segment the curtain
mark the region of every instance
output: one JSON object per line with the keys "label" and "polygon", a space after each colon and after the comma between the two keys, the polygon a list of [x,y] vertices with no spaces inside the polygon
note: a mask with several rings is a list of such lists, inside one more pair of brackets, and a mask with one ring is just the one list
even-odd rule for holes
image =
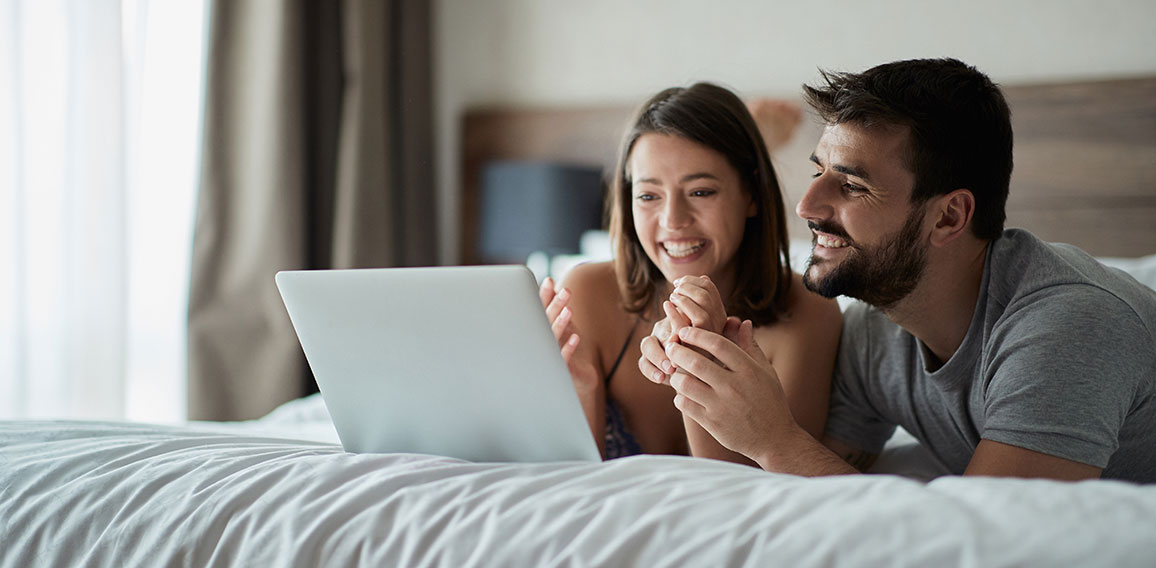
{"label": "curtain", "polygon": [[428,265],[436,263],[436,237],[432,159],[430,8],[421,0],[313,2],[215,1],[211,9],[201,184],[195,224],[189,312],[189,418],[237,421],[261,416],[279,404],[316,390],[273,280],[278,270]]}
{"label": "curtain", "polygon": [[139,419],[176,422],[184,417],[185,286],[190,239],[202,18],[200,2],[157,5],[147,0],[0,0],[0,417]]}

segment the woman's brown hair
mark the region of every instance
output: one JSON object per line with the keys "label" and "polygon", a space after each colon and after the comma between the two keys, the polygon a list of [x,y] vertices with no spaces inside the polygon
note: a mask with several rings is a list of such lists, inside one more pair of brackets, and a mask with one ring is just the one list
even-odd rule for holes
{"label": "woman's brown hair", "polygon": [[735,254],[735,284],[729,298],[723,298],[728,314],[762,325],[774,322],[785,312],[792,275],[787,249],[788,244],[781,191],[764,142],[745,104],[731,90],[709,83],[698,83],[686,88],[679,87],[663,90],[642,105],[623,141],[608,197],[609,227],[615,251],[614,267],[620,293],[627,311],[651,316],[660,315],[660,286],[665,280],[657,266],[650,260],[637,237],[632,214],[632,183],[629,177],[629,162],[634,145],[642,135],[650,133],[678,136],[705,146],[723,155],[739,174],[744,187],[756,205],[756,214],[747,219],[742,240]]}

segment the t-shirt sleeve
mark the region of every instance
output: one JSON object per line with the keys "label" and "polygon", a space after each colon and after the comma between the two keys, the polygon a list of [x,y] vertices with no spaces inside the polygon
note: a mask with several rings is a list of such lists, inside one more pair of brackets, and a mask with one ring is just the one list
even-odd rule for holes
{"label": "t-shirt sleeve", "polygon": [[1005,321],[993,328],[993,339],[1000,345],[987,367],[984,401],[985,420],[981,437],[1102,468],[1119,446],[1118,435],[1156,356],[1150,333],[1130,306],[1112,294],[1088,285],[1058,286],[1035,293],[1052,297],[1021,300],[1023,307],[1008,306]]}
{"label": "t-shirt sleeve", "polygon": [[876,454],[881,452],[885,444],[895,431],[895,424],[884,420],[877,409],[877,393],[871,392],[878,384],[872,382],[872,371],[870,362],[878,358],[870,351],[874,340],[869,324],[869,308],[863,304],[856,303],[850,306],[844,314],[844,322],[832,385],[830,404],[825,434],[860,450]]}

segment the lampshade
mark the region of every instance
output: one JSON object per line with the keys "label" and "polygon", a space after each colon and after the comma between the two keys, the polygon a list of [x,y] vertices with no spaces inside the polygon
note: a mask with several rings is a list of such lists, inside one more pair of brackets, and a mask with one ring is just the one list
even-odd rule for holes
{"label": "lampshade", "polygon": [[480,252],[483,262],[500,263],[523,263],[532,252],[542,251],[550,255],[578,253],[581,234],[587,230],[601,228],[602,192],[602,173],[600,168],[539,161],[496,161],[485,164],[481,176]]}

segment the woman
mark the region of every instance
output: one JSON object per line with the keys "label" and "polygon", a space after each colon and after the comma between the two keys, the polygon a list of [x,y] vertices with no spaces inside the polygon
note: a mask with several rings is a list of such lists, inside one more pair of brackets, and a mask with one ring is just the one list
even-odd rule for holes
{"label": "woman", "polygon": [[606,459],[639,453],[688,454],[749,463],[744,457],[726,450],[693,420],[685,419],[673,405],[673,389],[644,378],[636,366],[641,338],[676,321],[721,332],[728,316],[753,320],[755,339],[781,378],[795,418],[812,436],[820,437],[825,422],[833,363],[842,319],[836,304],[806,291],[789,265],[783,201],[764,141],[746,106],[732,91],[711,84],[699,83],[690,87],[665,89],[645,103],[624,140],[608,200],[614,261],[575,266],[556,295],[549,279],[542,285],[542,298],[596,439]]}

